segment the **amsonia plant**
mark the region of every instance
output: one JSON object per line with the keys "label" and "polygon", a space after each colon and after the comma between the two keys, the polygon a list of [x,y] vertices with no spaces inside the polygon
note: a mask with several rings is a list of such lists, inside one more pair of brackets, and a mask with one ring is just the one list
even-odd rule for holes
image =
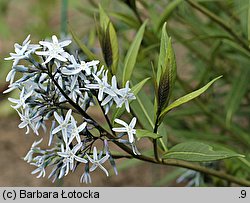
{"label": "amsonia plant", "polygon": [[[239,179],[229,174],[207,167],[206,163],[236,157],[241,158],[245,156],[229,150],[216,149],[205,143],[194,141],[184,142],[171,146],[163,139],[166,135],[159,133],[159,129],[168,113],[173,109],[197,97],[203,93],[216,81],[223,76],[217,77],[199,89],[172,101],[172,93],[175,89],[176,73],[176,60],[171,37],[168,36],[165,22],[162,27],[158,62],[155,66],[152,62],[152,78],[154,89],[154,106],[150,111],[154,112],[154,119],[144,112],[150,123],[152,130],[145,128],[138,117],[142,113],[138,113],[136,108],[131,109],[131,105],[136,101],[143,111],[143,101],[137,95],[151,78],[145,78],[133,86],[133,72],[147,25],[147,20],[141,25],[124,58],[121,74],[118,74],[119,50],[115,28],[104,10],[100,5],[99,9],[100,17],[100,23],[97,27],[99,40],[103,55],[103,60],[90,50],[79,39],[72,30],[72,37],[84,54],[85,58],[76,52],[69,52],[70,40],[59,40],[54,34],[50,40],[43,40],[35,44],[31,43],[30,35],[20,44],[14,43],[15,53],[10,53],[10,57],[4,59],[13,61],[12,67],[6,79],[10,84],[5,93],[13,91],[20,91],[19,98],[8,98],[20,117],[21,122],[18,127],[27,129],[26,134],[33,132],[39,137],[39,132],[42,128],[49,137],[48,148],[42,148],[38,146],[43,141],[43,137],[33,143],[24,160],[36,167],[32,174],[37,174],[37,178],[46,176],[48,167],[53,169],[48,175],[54,181],[68,175],[78,167],[84,168],[84,173],[80,178],[80,182],[91,183],[91,172],[99,168],[103,171],[105,175],[109,176],[109,169],[105,166],[108,161],[117,175],[116,159],[123,158],[132,158],[157,164],[183,167],[195,171],[187,175],[208,174],[241,185],[250,185],[248,181]],[[144,153],[137,145],[141,138],[151,140],[153,154]],[[97,122],[95,118],[89,113],[89,109],[96,106],[105,119],[105,124]],[[117,152],[112,149],[111,142],[122,150]],[[201,165],[194,162],[201,162]]]}

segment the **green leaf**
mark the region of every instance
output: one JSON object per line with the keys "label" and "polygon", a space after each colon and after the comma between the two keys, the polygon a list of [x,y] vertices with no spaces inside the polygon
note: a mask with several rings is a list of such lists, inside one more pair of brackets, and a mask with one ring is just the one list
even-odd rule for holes
{"label": "green leaf", "polygon": [[111,67],[112,74],[115,75],[116,74],[119,57],[119,53],[118,42],[116,32],[112,23],[110,20],[110,19],[102,7],[99,4],[100,22],[103,35],[99,36],[104,57],[106,64],[110,69]]}
{"label": "green leaf", "polygon": [[172,13],[177,7],[179,4],[183,2],[183,0],[173,0],[175,1],[171,1],[166,7],[162,13],[164,13],[160,16],[159,21],[157,25],[157,30],[159,30],[164,23],[165,22],[166,22]]}
{"label": "green leaf", "polygon": [[147,22],[147,19],[142,25],[136,35],[134,40],[131,45],[126,55],[124,65],[123,74],[123,78],[122,83],[124,87],[125,85],[125,84],[130,78],[132,74],[135,64],[138,53],[143,36]]}
{"label": "green leaf", "polygon": [[155,139],[157,139],[163,137],[159,135],[148,130],[140,129],[136,129],[136,136],[138,139],[142,138],[147,137]]}
{"label": "green leaf", "polygon": [[[141,89],[150,78],[151,77],[149,77],[145,79],[140,82],[131,88],[132,91],[134,95],[137,95]],[[121,108],[117,108],[115,112],[113,113],[112,120],[111,118],[112,123],[114,123],[114,119],[118,118],[124,113],[125,109],[125,108],[123,105]]]}
{"label": "green leaf", "polygon": [[86,45],[84,45],[74,32],[70,26],[70,32],[73,38],[76,43],[87,57],[88,57],[89,60],[95,60],[99,58],[95,55],[95,54],[90,51]]}
{"label": "green leaf", "polygon": [[137,95],[137,99],[135,100],[131,103],[131,107],[133,111],[138,119],[140,123],[143,127],[144,128],[148,130],[152,130],[154,128],[153,117],[153,113],[152,108],[153,110],[153,104],[149,98],[149,96],[143,92],[141,92]]}
{"label": "green leaf", "polygon": [[186,143],[181,143],[176,145],[169,150],[168,152],[163,155],[163,159],[176,159],[194,162],[204,162],[213,161],[230,158],[235,157],[244,157],[244,155],[239,154],[232,151],[231,150],[227,151],[215,151],[212,146],[203,143],[197,142],[184,142]]}
{"label": "green leaf", "polygon": [[176,61],[170,37],[168,37],[166,29],[166,23],[164,23],[162,30],[161,40],[160,51],[158,62],[157,73],[157,89],[155,90],[156,94],[157,108],[155,108],[157,116],[160,115],[161,111],[167,106],[172,92],[173,90],[176,78]]}
{"label": "green leaf", "polygon": [[161,41],[160,46],[160,50],[158,62],[157,71],[157,83],[159,84],[161,73],[163,72],[162,69],[164,67],[166,67],[166,62],[167,64],[166,57],[168,42],[169,38],[166,31],[166,24],[165,22],[162,28]]}
{"label": "green leaf", "polygon": [[134,95],[137,95],[138,93],[145,84],[150,78],[149,76],[148,78],[146,78],[131,88],[132,91]]}
{"label": "green leaf", "polygon": [[217,80],[223,76],[220,76],[216,78],[211,81],[206,85],[199,89],[184,96],[176,100],[168,106],[163,110],[160,116],[160,120],[162,120],[165,115],[171,110],[197,97],[203,93]]}
{"label": "green leaf", "polygon": [[236,112],[240,105],[244,96],[247,92],[248,89],[250,72],[249,69],[245,69],[243,66],[240,74],[239,77],[235,77],[233,81],[233,84],[228,96],[226,104],[226,121],[227,125],[230,125],[231,120],[235,112]]}

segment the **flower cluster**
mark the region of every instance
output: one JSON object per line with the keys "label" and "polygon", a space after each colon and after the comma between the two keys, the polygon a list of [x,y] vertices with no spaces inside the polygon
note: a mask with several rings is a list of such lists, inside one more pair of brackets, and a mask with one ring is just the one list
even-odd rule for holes
{"label": "flower cluster", "polygon": [[[57,37],[53,35],[52,40],[44,41],[40,41],[39,44],[31,44],[30,36],[27,37],[21,45],[16,43],[14,46],[16,53],[10,53],[10,57],[4,59],[13,61],[12,68],[7,76],[6,81],[10,83],[8,89],[3,93],[9,93],[16,89],[20,91],[19,98],[9,98],[9,101],[13,103],[12,107],[16,110],[21,120],[18,128],[26,128],[26,135],[31,130],[38,136],[41,127],[46,132],[50,122],[51,124],[49,131],[50,136],[48,146],[54,146],[45,150],[37,146],[44,140],[35,141],[31,147],[24,160],[37,168],[31,174],[38,173],[37,178],[46,176],[46,168],[50,166],[54,168],[48,177],[54,180],[62,178],[75,170],[79,166],[84,165],[84,172],[79,181],[87,183],[91,182],[90,173],[99,167],[108,176],[108,171],[103,165],[108,159],[117,174],[114,158],[110,152],[108,143],[114,140],[125,143],[132,147],[134,154],[140,154],[135,146],[136,124],[135,116],[129,124],[116,117],[115,122],[123,126],[118,128],[111,128],[113,135],[112,139],[105,130],[93,119],[86,113],[89,107],[96,105],[100,106],[107,115],[112,108],[120,108],[124,106],[128,112],[130,112],[129,103],[136,98],[129,86],[129,82],[122,88],[118,88],[117,80],[116,76],[110,76],[108,70],[103,66],[100,67],[98,59],[87,62],[80,59],[77,54],[75,56],[67,51],[67,47],[72,41],[68,40],[59,41]],[[94,143],[98,140],[102,140],[102,149],[98,151]],[[22,77],[16,80],[16,72],[22,73]],[[93,133],[93,129],[98,129],[99,135]],[[124,135],[128,135],[128,139],[121,139]],[[116,136],[113,132],[117,132],[120,134]]]}

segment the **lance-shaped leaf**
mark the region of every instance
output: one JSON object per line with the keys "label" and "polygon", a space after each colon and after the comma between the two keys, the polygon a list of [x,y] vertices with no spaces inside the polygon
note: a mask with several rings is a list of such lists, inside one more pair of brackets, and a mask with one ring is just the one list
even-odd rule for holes
{"label": "lance-shaped leaf", "polygon": [[157,139],[163,137],[159,135],[148,130],[142,129],[136,129],[136,136],[138,139],[146,137],[148,138]]}
{"label": "lance-shaped leaf", "polygon": [[160,120],[162,120],[165,115],[171,110],[197,97],[203,93],[217,80],[223,76],[220,76],[216,78],[211,81],[206,85],[199,89],[184,96],[176,100],[164,109],[160,115]]}
{"label": "lance-shaped leaf", "polygon": [[[149,76],[148,78],[146,78],[131,88],[131,90],[135,96],[138,94],[141,89],[150,78]],[[113,114],[112,119],[112,123],[114,123],[114,119],[118,118],[123,114],[125,110],[125,106],[120,107],[122,108],[117,108]]]}
{"label": "lance-shaped leaf", "polygon": [[176,78],[176,61],[170,37],[168,37],[166,30],[166,23],[163,25],[161,39],[160,52],[158,62],[157,72],[156,79],[157,85],[155,85],[156,99],[157,104],[156,113],[158,117],[162,111],[168,104],[172,91],[173,90]]}
{"label": "lance-shaped leaf", "polygon": [[138,120],[144,129],[146,129],[152,131],[154,127],[153,116],[154,116],[153,113],[152,108],[153,110],[153,104],[150,99],[148,95],[143,91],[142,91],[136,96],[136,100],[135,100],[131,103],[131,107]]}
{"label": "lance-shaped leaf", "polygon": [[212,146],[203,143],[197,142],[185,142],[176,145],[169,150],[168,152],[163,155],[163,159],[176,159],[194,162],[204,162],[213,161],[230,158],[235,157],[244,157],[244,155],[239,154],[230,150],[226,151],[218,150],[214,150]]}
{"label": "lance-shaped leaf", "polygon": [[140,28],[137,33],[126,55],[124,65],[123,74],[123,78],[122,83],[124,87],[126,83],[130,78],[132,74],[134,68],[138,53],[143,36],[144,35],[145,27],[147,23],[147,21],[145,21]]}
{"label": "lance-shaped leaf", "polygon": [[118,46],[118,42],[116,32],[113,25],[110,20],[108,16],[100,5],[99,4],[100,22],[100,29],[98,29],[98,33],[101,46],[105,62],[107,66],[110,70],[113,75],[115,75],[116,74],[119,57]]}
{"label": "lance-shaped leaf", "polygon": [[137,95],[138,93],[145,84],[150,78],[149,76],[148,78],[146,78],[140,82],[136,84],[136,85],[131,88],[132,91],[134,95]]}

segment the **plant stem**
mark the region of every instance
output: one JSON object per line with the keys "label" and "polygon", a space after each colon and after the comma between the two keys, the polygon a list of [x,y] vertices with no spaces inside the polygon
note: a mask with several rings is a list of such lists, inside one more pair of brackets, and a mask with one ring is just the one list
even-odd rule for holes
{"label": "plant stem", "polygon": [[[160,161],[158,153],[157,139],[153,139],[153,144],[155,159],[159,162]],[[159,115],[157,115],[157,116],[153,132],[157,134],[158,128],[159,127],[158,123],[159,119]]]}
{"label": "plant stem", "polygon": [[[141,156],[135,155],[132,153],[131,155],[131,150],[129,149],[128,153],[134,158],[144,161],[156,164],[164,165],[181,167],[184,168],[197,171],[203,173],[220,178],[224,180],[228,181],[232,183],[235,183],[241,186],[250,186],[250,181],[238,178],[228,174],[222,171],[218,171],[196,164],[185,161],[173,159],[166,159],[159,162],[153,158],[142,155]],[[132,158],[130,157],[125,157],[128,158]]]}
{"label": "plant stem", "polygon": [[[217,171],[213,169],[206,168],[206,167],[191,163],[184,161],[171,159],[165,160],[160,161],[154,158],[143,155],[135,155],[131,149],[125,145],[115,140],[114,139],[114,144],[115,144],[126,152],[134,158],[144,161],[157,164],[181,167],[197,171],[217,177],[240,185],[243,186],[250,186],[250,181],[244,180],[225,173],[225,172],[221,171]],[[68,97],[68,96],[63,90],[54,78],[52,74],[49,71],[45,73],[47,73],[59,90],[72,106],[84,117],[93,121],[94,121],[81,107]],[[115,136],[106,131],[104,128],[99,125],[95,126],[102,132],[105,132],[105,134],[109,139],[113,139],[116,137]],[[158,125],[155,129],[156,129],[157,132],[158,127]],[[131,157],[127,157],[125,158],[129,158]]]}
{"label": "plant stem", "polygon": [[115,136],[115,132],[111,129],[113,128],[109,118],[108,117],[105,113],[105,111],[103,107],[97,97],[96,98],[98,101],[98,103],[101,109],[106,121],[107,122],[110,129],[113,135]]}

